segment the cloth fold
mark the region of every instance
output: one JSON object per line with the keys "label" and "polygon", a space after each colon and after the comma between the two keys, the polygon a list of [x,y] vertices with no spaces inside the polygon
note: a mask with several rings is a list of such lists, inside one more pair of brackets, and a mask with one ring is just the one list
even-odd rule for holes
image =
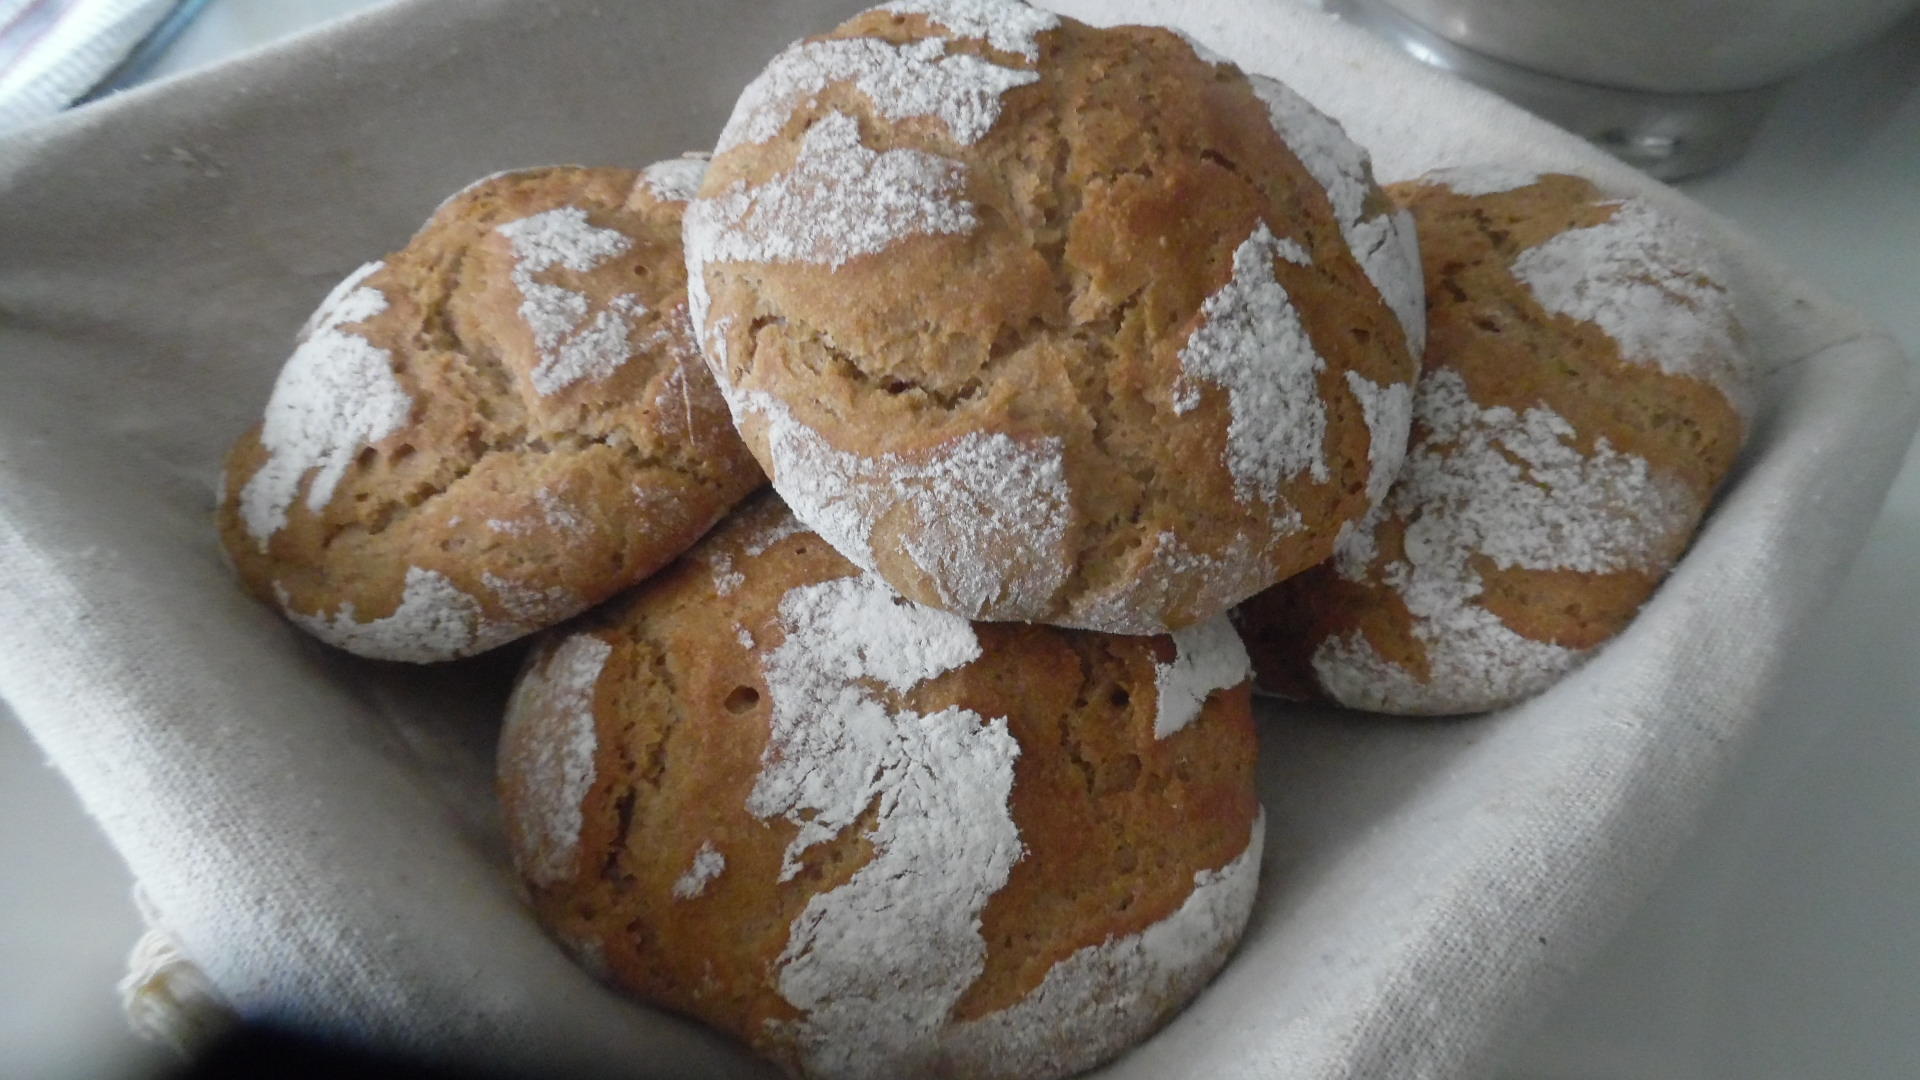
{"label": "cloth fold", "polygon": [[[255,419],[298,325],[332,283],[365,259],[398,246],[447,191],[499,168],[556,161],[640,164],[711,143],[741,85],[781,46],[858,8],[841,0],[668,0],[645,6],[575,0],[410,0],[197,76],[131,92],[31,129],[0,149],[0,348],[13,374],[0,405],[0,690],[122,852],[172,936],[234,1011],[451,1059],[634,1076],[761,1076],[765,1070],[708,1032],[611,995],[568,961],[527,916],[504,858],[491,793],[491,746],[515,652],[425,670],[360,661],[325,650],[243,596],[224,568],[211,528],[212,481],[227,443]],[[1109,1068],[1111,1076],[1470,1077],[1650,886],[1753,725],[1794,635],[1851,561],[1915,430],[1916,388],[1901,352],[1856,313],[1805,284],[1725,222],[1512,106],[1418,66],[1324,15],[1267,0],[1066,0],[1059,7],[1093,21],[1170,22],[1244,65],[1287,80],[1371,147],[1383,179],[1483,158],[1582,172],[1696,221],[1725,249],[1755,354],[1769,372],[1749,449],[1691,552],[1626,633],[1544,697],[1498,715],[1435,723],[1273,708],[1264,716],[1262,782],[1270,819],[1262,895],[1241,951],[1213,987],[1157,1037]]]}
{"label": "cloth fold", "polygon": [[187,1058],[207,1047],[232,1026],[237,1017],[205,974],[182,951],[178,940],[160,925],[141,889],[135,888],[135,900],[147,925],[128,956],[127,972],[117,986],[123,1011],[133,1032],[147,1040],[167,1045]]}

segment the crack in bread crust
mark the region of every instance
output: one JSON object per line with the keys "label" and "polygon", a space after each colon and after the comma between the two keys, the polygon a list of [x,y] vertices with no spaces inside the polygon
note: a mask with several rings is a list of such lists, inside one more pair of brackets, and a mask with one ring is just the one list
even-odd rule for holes
{"label": "crack in bread crust", "polygon": [[[1215,918],[1175,921],[1226,867],[1257,857],[1256,737],[1245,684],[1211,692],[1189,725],[1157,738],[1157,669],[1175,656],[1167,639],[1126,638],[1037,626],[971,624],[922,609],[903,616],[930,633],[897,652],[871,634],[872,622],[801,602],[828,594],[895,602],[767,496],[749,504],[672,568],[536,646],[534,661],[586,635],[612,646],[593,701],[598,732],[593,787],[580,806],[580,859],[569,878],[528,880],[534,911],[556,937],[604,963],[604,978],[646,1000],[710,1023],[803,1074],[840,1076],[817,1062],[872,1055],[871,1075],[944,1074],[938,1064],[1005,1052],[1006,1024],[1035,1038],[1018,1050],[1020,1075],[1064,1075],[1098,1062],[1163,1022],[1220,966],[1247,913],[1228,904]],[[544,805],[529,785],[531,724],[503,733],[500,782],[511,836],[522,845],[537,831],[513,827]],[[1080,996],[1041,993],[1050,975],[1087,968],[1087,951],[1158,928],[1171,936],[1133,967],[1096,965]],[[794,969],[848,963],[890,975],[833,1001],[802,1008],[790,999]],[[949,781],[936,764],[973,777],[977,752],[1010,767],[1003,793],[966,815],[936,794]],[[947,887],[993,876],[978,860],[950,857],[1009,825],[1019,855],[998,885]],[[877,890],[912,908],[931,890],[960,905],[913,910],[951,928],[931,938],[871,901]],[[724,867],[694,892],[677,888],[698,851],[724,857]],[[1099,1040],[1049,1040],[1055,1024],[1023,1018],[1037,1010],[1056,1022],[1101,1025]],[[771,776],[798,781],[799,804],[754,801]],[[985,739],[959,756],[945,737],[920,747],[918,734],[957,722],[962,739]],[[852,912],[869,937],[821,934],[819,926]],[[873,769],[865,751],[881,744],[909,750]],[[919,971],[945,966],[958,973],[929,989]],[[918,1004],[932,991],[952,996],[938,1011]],[[975,641],[977,652],[942,652],[959,638]],[[715,576],[721,566],[741,575],[723,589]]]}
{"label": "crack in bread crust", "polygon": [[[769,394],[838,451],[870,459],[922,453],[977,433],[1060,440],[1070,508],[1058,587],[1040,602],[1004,587],[951,588],[904,550],[928,539],[911,529],[872,538],[876,560],[890,583],[917,601],[939,605],[955,594],[999,596],[972,616],[1103,626],[1100,603],[1145,605],[1103,628],[1132,632],[1183,627],[1220,613],[1208,588],[1129,592],[1133,579],[1161,574],[1162,533],[1197,557],[1241,564],[1222,580],[1269,582],[1323,558],[1325,534],[1363,510],[1368,433],[1342,382],[1350,370],[1381,386],[1405,384],[1413,373],[1399,326],[1344,241],[1327,195],[1286,145],[1243,75],[1202,61],[1176,36],[1144,27],[1096,31],[1066,19],[1041,38],[1032,81],[1003,91],[996,125],[965,143],[932,118],[897,118],[849,83],[830,84],[786,114],[777,136],[724,150],[702,186],[703,201],[766,188],[793,174],[803,134],[831,117],[851,118],[868,153],[930,153],[964,165],[969,230],[902,234],[883,249],[827,265],[690,254],[711,301],[704,330],[722,334],[730,394]],[[1237,244],[1260,221],[1309,254],[1310,267],[1275,259],[1274,273],[1327,366],[1317,385],[1329,417],[1325,452],[1337,475],[1288,477],[1281,504],[1246,503],[1235,496],[1225,463],[1230,394],[1208,388],[1197,410],[1175,407],[1182,346],[1197,328],[1201,306],[1229,277]],[[901,45],[945,39],[945,55],[1006,62],[1004,54],[905,14],[861,16],[821,41],[866,36]],[[772,467],[770,438],[748,411],[740,419],[759,460]],[[984,565],[1027,565],[1035,551],[981,551]],[[820,510],[775,477],[800,512],[825,529]]]}
{"label": "crack in bread crust", "polygon": [[[478,603],[484,620],[521,621],[536,607],[556,618],[580,610],[669,560],[733,503],[764,481],[731,426],[685,320],[677,204],[655,200],[629,169],[531,169],[486,179],[455,196],[363,286],[380,290],[385,309],[350,329],[385,349],[412,405],[403,426],[359,450],[327,503],[314,512],[297,499],[286,524],[266,538],[265,551],[250,550],[231,503],[265,456],[256,435],[243,438],[230,457],[221,532],[249,589],[296,612],[329,612],[351,603],[357,619],[380,618],[400,602],[400,580],[415,566],[444,576]],[[609,327],[624,327],[625,362],[540,392],[534,380],[537,341],[528,313],[537,287],[548,304],[578,305],[577,330],[595,310]],[[561,211],[577,216],[577,227],[622,239],[587,262],[559,247],[536,275],[517,270],[521,256],[501,228]],[[535,550],[520,539],[537,534],[545,537]]]}

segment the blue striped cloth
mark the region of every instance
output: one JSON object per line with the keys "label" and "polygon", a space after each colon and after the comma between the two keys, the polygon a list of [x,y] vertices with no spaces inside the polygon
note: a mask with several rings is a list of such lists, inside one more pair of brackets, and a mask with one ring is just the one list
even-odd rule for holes
{"label": "blue striped cloth", "polygon": [[52,115],[96,91],[114,85],[149,44],[158,45],[168,27],[177,25],[201,5],[197,0],[0,0],[0,135]]}

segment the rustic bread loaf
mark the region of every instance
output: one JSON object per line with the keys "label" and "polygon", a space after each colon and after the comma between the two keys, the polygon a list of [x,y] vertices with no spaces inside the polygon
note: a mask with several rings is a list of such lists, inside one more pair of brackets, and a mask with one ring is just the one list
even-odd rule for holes
{"label": "rustic bread loaf", "polygon": [[1271,80],[1251,79],[1166,29],[1097,29],[1009,0],[901,0],[783,51],[741,96],[685,225],[690,294],[704,349],[746,441],[797,515],[842,553],[914,600],[968,616],[1147,634],[1191,626],[1328,555],[1338,527],[1366,510],[1368,475],[1398,466],[1414,360],[1403,323],[1418,328],[1419,279],[1410,237],[1369,175],[1365,156],[1335,125]]}
{"label": "rustic bread loaf", "polygon": [[426,662],[476,653],[574,615],[665,565],[764,479],[735,433],[690,333],[679,217],[705,163],[683,158],[643,170],[544,168],[490,176],[449,199],[401,252],[355,271],[321,304],[280,376],[262,423],[238,441],[227,462],[218,524],[226,551],[247,587],[322,640],[368,657]]}
{"label": "rustic bread loaf", "polygon": [[1609,199],[1584,179],[1487,169],[1451,170],[1388,189],[1416,215],[1427,280],[1428,344],[1415,396],[1413,437],[1405,466],[1380,509],[1343,537],[1332,561],[1262,594],[1235,613],[1258,667],[1261,689],[1292,696],[1324,696],[1353,707],[1399,713],[1458,713],[1504,707],[1544,689],[1627,624],[1685,548],[1740,447],[1747,382],[1738,329],[1716,253],[1704,239],[1641,199]]}
{"label": "rustic bread loaf", "polygon": [[647,1001],[708,1021],[805,1076],[1059,1077],[1089,1068],[1150,1033],[1202,987],[1234,946],[1253,899],[1262,845],[1246,656],[1225,617],[1168,638],[1129,638],[1027,625],[974,623],[906,600],[841,557],[769,495],[717,530],[671,569],[535,647],[511,701],[500,747],[501,788],[511,845],[542,922],[592,969]]}

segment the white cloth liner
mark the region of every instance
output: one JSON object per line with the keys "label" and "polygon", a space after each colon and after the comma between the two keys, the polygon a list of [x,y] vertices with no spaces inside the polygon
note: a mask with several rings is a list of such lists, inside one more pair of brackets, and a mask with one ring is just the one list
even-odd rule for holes
{"label": "white cloth liner", "polygon": [[[711,142],[738,86],[779,46],[852,10],[848,3],[413,0],[200,75],[128,94],[45,125],[0,149],[0,345],[11,376],[0,406],[0,690],[125,856],[171,933],[234,1009],[456,1059],[639,1076],[761,1075],[762,1069],[712,1035],[604,992],[543,937],[525,913],[501,854],[490,790],[492,733],[516,653],[427,670],[358,661],[324,650],[242,595],[226,573],[209,525],[212,479],[227,443],[256,416],[295,327],[335,278],[401,241],[447,190],[493,169],[554,159],[641,163]],[[1473,1077],[1653,882],[1750,729],[1799,627],[1830,591],[1861,543],[1917,423],[1913,375],[1891,339],[1792,275],[1721,220],[1562,133],[1315,13],[1264,0],[1068,0],[1061,8],[1101,21],[1174,22],[1229,57],[1287,80],[1369,144],[1384,179],[1485,157],[1583,172],[1698,221],[1725,247],[1755,355],[1770,373],[1749,451],[1694,548],[1626,634],[1554,690],[1521,708],[1474,720],[1408,721],[1270,708],[1260,769],[1270,818],[1262,897],[1240,954],[1196,1005],[1108,1071],[1115,1077]]]}

